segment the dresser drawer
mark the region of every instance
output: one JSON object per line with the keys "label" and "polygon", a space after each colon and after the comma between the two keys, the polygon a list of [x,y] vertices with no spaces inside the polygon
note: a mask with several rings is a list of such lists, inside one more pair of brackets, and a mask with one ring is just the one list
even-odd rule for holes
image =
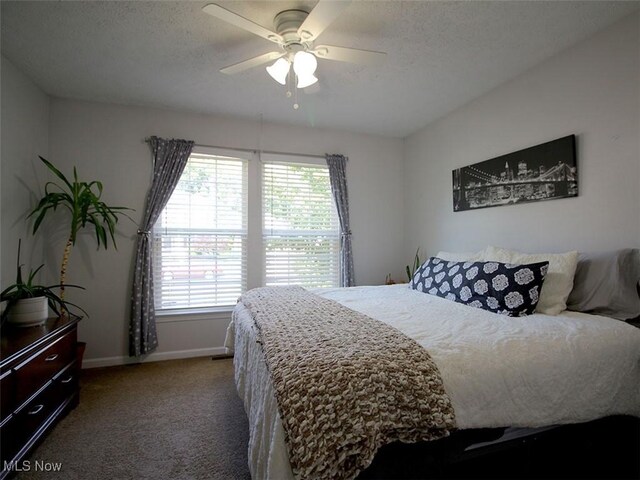
{"label": "dresser drawer", "polygon": [[53,389],[65,400],[75,394],[79,387],[79,371],[77,368],[77,363],[75,362],[70,364],[53,379]]}
{"label": "dresser drawer", "polygon": [[38,395],[31,399],[18,410],[14,415],[15,419],[14,438],[21,443],[32,436],[52,415],[67,399],[73,395],[78,383],[75,362],[69,365],[53,379],[49,383]]}
{"label": "dresser drawer", "polygon": [[0,377],[0,395],[1,399],[0,416],[0,420],[4,419],[9,415],[10,415],[15,407],[14,394],[15,396],[15,374],[11,371],[3,373]]}
{"label": "dresser drawer", "polygon": [[77,336],[76,329],[66,334],[42,351],[35,355],[16,367],[14,372],[15,380],[15,403],[16,407],[20,405],[24,402],[39,389],[61,371],[63,368],[74,360],[76,350]]}
{"label": "dresser drawer", "polygon": [[16,438],[17,432],[18,430],[15,416],[10,415],[4,419],[0,425],[0,440],[1,444],[0,453],[0,461],[2,464],[3,469],[4,467],[4,462],[12,459],[19,449],[20,445]]}

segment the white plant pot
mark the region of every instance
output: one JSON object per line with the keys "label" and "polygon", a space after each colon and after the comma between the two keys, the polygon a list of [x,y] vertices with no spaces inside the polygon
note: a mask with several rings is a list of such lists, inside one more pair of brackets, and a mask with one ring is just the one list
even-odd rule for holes
{"label": "white plant pot", "polygon": [[45,322],[49,315],[48,306],[48,302],[46,297],[33,297],[35,298],[30,298],[18,300],[15,305],[12,306],[7,316],[7,321],[17,326],[26,327],[39,325]]}

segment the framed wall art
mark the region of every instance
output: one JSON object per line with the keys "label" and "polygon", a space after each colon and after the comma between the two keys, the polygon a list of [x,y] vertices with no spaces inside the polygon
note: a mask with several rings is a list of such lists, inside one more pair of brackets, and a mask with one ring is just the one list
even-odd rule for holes
{"label": "framed wall art", "polygon": [[575,134],[562,138],[453,170],[453,211],[461,211],[520,203],[578,196],[576,145]]}

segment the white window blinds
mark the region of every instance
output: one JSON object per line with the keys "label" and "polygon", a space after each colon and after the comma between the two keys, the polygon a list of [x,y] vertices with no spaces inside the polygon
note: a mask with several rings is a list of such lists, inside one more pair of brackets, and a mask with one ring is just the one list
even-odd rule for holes
{"label": "white window blinds", "polygon": [[192,153],[179,182],[153,230],[153,260],[156,309],[161,310],[235,305],[238,297],[246,288],[247,210],[247,159],[200,153]]}
{"label": "white window blinds", "polygon": [[328,168],[324,165],[289,163],[273,161],[265,161],[263,165],[263,232],[265,268],[264,275],[266,285],[301,285],[307,287],[324,287],[339,286],[339,256],[340,242],[339,223],[331,191]]}

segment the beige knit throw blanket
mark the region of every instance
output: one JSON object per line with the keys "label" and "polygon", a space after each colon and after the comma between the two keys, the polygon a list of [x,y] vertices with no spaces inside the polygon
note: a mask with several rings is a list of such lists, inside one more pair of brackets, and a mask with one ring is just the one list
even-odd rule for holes
{"label": "beige knit throw blanket", "polygon": [[292,471],[298,479],[351,479],[370,464],[378,448],[393,441],[413,442],[423,440],[433,440],[446,436],[455,425],[454,412],[437,368],[425,349],[395,328],[298,287],[265,287],[251,290],[239,298],[254,318],[273,385],[284,429]]}

